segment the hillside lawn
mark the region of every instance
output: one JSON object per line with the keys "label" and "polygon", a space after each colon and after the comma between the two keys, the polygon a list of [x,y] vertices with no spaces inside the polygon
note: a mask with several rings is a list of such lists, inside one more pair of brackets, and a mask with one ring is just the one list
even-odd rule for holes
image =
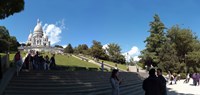
{"label": "hillside lawn", "polygon": [[[66,70],[69,69],[71,70],[69,71],[74,71],[83,69],[86,70],[90,70],[92,69],[96,71],[100,71],[100,67],[99,66],[92,63],[81,60],[76,58],[72,56],[66,55],[55,55],[55,61],[57,66],[60,67],[61,67]],[[49,53],[44,53],[40,54],[44,57],[47,55],[49,56],[49,60],[50,59],[52,55]]]}
{"label": "hillside lawn", "polygon": [[[99,62],[105,61],[103,62],[105,63],[115,67],[115,65],[116,63],[118,68],[123,70],[127,70],[127,65],[125,64],[121,64],[109,61],[105,60],[103,60],[99,59]],[[85,55],[81,55],[88,58],[92,60],[93,60],[91,56]]]}
{"label": "hillside lawn", "polygon": [[98,68],[100,67],[96,65],[85,61],[80,60],[72,56],[58,55],[55,56],[56,63],[57,65],[64,66],[74,66],[81,67],[94,68]]}

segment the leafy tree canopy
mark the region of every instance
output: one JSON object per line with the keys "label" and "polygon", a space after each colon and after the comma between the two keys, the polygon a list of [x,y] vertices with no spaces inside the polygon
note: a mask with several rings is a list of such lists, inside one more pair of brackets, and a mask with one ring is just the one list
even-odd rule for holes
{"label": "leafy tree canopy", "polygon": [[22,12],[20,11],[24,10],[24,0],[0,0],[0,19],[4,19],[9,16],[14,14],[15,13]]}

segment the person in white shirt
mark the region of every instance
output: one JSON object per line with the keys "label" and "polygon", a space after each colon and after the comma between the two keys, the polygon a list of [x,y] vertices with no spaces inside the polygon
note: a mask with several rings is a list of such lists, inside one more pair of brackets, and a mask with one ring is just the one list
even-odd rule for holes
{"label": "person in white shirt", "polygon": [[120,91],[119,87],[122,81],[119,80],[118,75],[118,69],[113,69],[110,79],[110,81],[112,88],[112,95],[120,95]]}

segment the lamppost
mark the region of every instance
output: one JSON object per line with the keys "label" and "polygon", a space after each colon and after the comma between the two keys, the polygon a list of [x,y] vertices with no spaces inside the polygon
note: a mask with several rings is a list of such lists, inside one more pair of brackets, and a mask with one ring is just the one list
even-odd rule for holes
{"label": "lamppost", "polygon": [[127,62],[126,63],[127,67],[127,71],[129,71],[129,66],[128,62],[129,58],[129,53],[127,53]]}

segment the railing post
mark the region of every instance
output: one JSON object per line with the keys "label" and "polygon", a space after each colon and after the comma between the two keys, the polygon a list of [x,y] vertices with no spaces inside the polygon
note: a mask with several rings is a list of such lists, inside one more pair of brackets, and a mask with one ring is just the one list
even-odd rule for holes
{"label": "railing post", "polygon": [[0,80],[1,80],[3,76],[2,72],[2,68],[1,59],[1,54],[0,56]]}

